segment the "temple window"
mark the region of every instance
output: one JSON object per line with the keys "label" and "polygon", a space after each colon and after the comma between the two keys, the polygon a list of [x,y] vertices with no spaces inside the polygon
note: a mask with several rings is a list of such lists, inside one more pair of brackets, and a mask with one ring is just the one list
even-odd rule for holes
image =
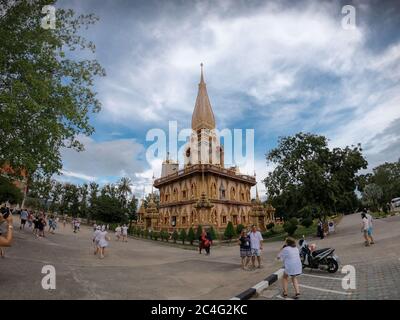
{"label": "temple window", "polygon": [[237,215],[234,215],[233,218],[233,224],[236,225],[238,224],[238,219]]}
{"label": "temple window", "polygon": [[223,224],[226,224],[227,219],[226,216],[223,216],[222,219]]}
{"label": "temple window", "polygon": [[196,189],[196,185],[193,183],[191,186],[191,195],[192,197],[196,196],[196,192],[197,194]]}
{"label": "temple window", "polygon": [[171,224],[174,228],[176,225],[177,217],[176,216],[172,216],[171,219]]}
{"label": "temple window", "polygon": [[235,192],[235,188],[233,187],[232,186],[230,193],[230,198],[231,200],[235,200],[236,196]]}
{"label": "temple window", "polygon": [[182,193],[182,197],[185,201],[187,196],[186,190],[183,190]]}
{"label": "temple window", "polygon": [[186,217],[182,217],[182,224],[185,225],[186,223]]}

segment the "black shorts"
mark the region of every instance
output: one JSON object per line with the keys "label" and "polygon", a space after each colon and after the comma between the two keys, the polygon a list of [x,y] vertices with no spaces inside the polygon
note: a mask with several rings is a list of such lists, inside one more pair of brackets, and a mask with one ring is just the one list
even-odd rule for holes
{"label": "black shorts", "polygon": [[21,219],[21,224],[24,225],[25,225],[26,221],[25,219]]}

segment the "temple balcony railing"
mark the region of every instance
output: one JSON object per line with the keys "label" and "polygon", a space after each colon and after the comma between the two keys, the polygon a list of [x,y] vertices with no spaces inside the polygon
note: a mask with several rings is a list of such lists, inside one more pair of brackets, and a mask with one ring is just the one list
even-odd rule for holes
{"label": "temple balcony railing", "polygon": [[164,177],[159,178],[154,181],[154,186],[157,187],[167,182],[175,180],[177,178],[196,173],[209,172],[222,175],[254,184],[256,183],[255,177],[247,175],[241,174],[237,174],[234,169],[229,169],[223,168],[219,166],[211,164],[197,164],[195,165],[190,165],[176,172]]}

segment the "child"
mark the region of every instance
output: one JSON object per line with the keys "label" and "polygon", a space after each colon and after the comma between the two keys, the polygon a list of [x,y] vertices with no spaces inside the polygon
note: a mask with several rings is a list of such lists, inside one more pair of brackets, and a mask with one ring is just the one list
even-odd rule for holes
{"label": "child", "polygon": [[295,290],[295,294],[294,299],[298,299],[300,295],[299,286],[297,278],[302,272],[302,264],[301,262],[298,248],[296,246],[296,242],[293,238],[289,237],[285,240],[285,244],[281,250],[279,256],[279,258],[283,261],[284,265],[284,274],[282,279],[283,293],[283,297],[286,298],[288,294],[287,295],[288,289],[288,278],[291,277],[292,279],[293,286]]}

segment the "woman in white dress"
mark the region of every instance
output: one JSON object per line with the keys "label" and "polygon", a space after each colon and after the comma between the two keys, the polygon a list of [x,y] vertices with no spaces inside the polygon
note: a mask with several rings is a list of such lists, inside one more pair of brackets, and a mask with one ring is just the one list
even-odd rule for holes
{"label": "woman in white dress", "polygon": [[94,252],[95,256],[100,250],[99,241],[99,236],[101,232],[101,228],[100,226],[96,226],[96,230],[94,231],[93,238]]}
{"label": "woman in white dress", "polygon": [[106,230],[105,231],[105,226],[103,225],[100,232],[98,237],[99,239],[100,254],[100,258],[102,259],[104,258],[105,250],[105,249],[108,245],[108,241],[110,240],[108,236],[106,235],[108,234]]}
{"label": "woman in white dress", "polygon": [[297,276],[302,275],[302,264],[301,262],[298,248],[296,246],[296,240],[290,237],[286,239],[285,244],[281,250],[279,254],[279,258],[283,261],[284,265],[284,274],[282,279],[283,293],[283,297],[286,298],[288,294],[287,295],[288,289],[288,278],[291,277],[294,289],[295,289],[295,294],[294,299],[298,299],[300,295],[299,286]]}
{"label": "woman in white dress", "polygon": [[127,242],[127,237],[128,233],[127,230],[128,232],[128,227],[124,224],[121,229],[122,229],[122,240],[123,242]]}

